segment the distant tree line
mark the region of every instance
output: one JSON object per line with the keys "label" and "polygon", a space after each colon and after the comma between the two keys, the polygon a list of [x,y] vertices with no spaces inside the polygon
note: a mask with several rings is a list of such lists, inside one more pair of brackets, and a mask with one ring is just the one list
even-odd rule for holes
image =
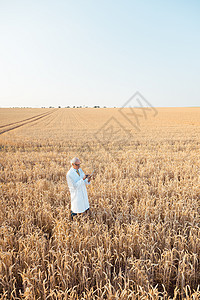
{"label": "distant tree line", "polygon": [[[88,108],[88,106],[75,106],[69,107],[71,106],[67,106],[64,108]],[[94,108],[100,108],[100,106],[96,105],[94,106],[92,107]],[[53,106],[49,106],[49,108],[55,108]],[[61,106],[58,106],[58,108],[61,108]],[[106,106],[103,106],[103,108],[106,108]],[[41,107],[44,108],[46,107]]]}

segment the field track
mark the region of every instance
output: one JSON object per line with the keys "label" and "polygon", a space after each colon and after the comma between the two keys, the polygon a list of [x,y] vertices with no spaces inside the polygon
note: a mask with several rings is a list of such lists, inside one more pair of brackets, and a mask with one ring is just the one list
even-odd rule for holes
{"label": "field track", "polygon": [[[2,128],[4,129],[0,131],[0,135],[9,131],[11,131],[15,129],[23,126],[28,124],[39,120],[54,113],[58,109],[54,109],[53,111],[47,113],[39,114],[35,116],[19,121],[15,122],[0,126],[0,128]],[[9,128],[8,128],[9,126],[13,126]],[[19,125],[16,125],[17,124]]]}

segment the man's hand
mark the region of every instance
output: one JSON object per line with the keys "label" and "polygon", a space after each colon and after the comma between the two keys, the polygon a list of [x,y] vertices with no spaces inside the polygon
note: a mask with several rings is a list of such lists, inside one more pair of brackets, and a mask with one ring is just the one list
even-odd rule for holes
{"label": "man's hand", "polygon": [[83,179],[84,181],[87,177],[88,178],[88,182],[92,181],[91,180],[91,176],[87,174],[88,175],[84,175]]}

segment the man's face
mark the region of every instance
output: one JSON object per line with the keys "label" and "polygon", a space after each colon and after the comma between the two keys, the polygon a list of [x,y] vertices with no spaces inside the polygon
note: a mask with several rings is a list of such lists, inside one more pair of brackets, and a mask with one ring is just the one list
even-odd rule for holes
{"label": "man's face", "polygon": [[77,160],[75,164],[73,164],[73,166],[77,171],[80,167],[80,160]]}

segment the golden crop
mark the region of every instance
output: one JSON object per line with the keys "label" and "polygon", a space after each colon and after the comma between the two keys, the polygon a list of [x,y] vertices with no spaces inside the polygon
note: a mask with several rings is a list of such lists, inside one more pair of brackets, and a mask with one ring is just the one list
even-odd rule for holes
{"label": "golden crop", "polygon": [[[125,299],[200,299],[200,157],[199,153],[200,139],[200,108],[159,108],[155,117],[148,112],[146,118],[142,115],[135,122],[135,128],[117,109],[101,108],[89,108],[25,109],[0,109],[0,291],[0,299]],[[91,210],[90,216],[81,216],[70,221],[70,197],[65,176],[70,167],[69,160],[76,155],[82,162],[82,169],[89,174],[95,167],[96,173],[95,178],[87,189]],[[111,125],[109,130],[105,130],[105,124],[108,120]]]}

